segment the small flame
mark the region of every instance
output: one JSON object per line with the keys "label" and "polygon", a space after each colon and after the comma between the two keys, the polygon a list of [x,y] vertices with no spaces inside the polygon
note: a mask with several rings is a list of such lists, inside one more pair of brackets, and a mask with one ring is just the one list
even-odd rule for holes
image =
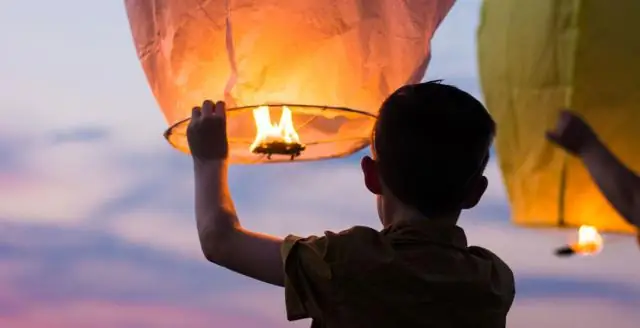
{"label": "small flame", "polygon": [[292,117],[292,112],[287,106],[283,106],[279,124],[272,124],[270,116],[270,111],[268,106],[261,106],[253,110],[253,114],[256,125],[257,131],[255,139],[249,148],[252,151],[262,144],[270,142],[283,142],[289,144],[300,143],[299,137],[294,127]]}
{"label": "small flame", "polygon": [[578,241],[572,245],[571,244],[571,249],[576,253],[583,255],[594,255],[600,252],[603,247],[603,238],[595,227],[586,225],[584,225],[579,228],[578,233]]}

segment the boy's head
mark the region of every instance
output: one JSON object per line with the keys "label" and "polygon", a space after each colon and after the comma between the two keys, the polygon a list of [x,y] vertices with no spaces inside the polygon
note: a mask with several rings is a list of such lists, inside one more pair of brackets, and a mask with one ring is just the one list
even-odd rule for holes
{"label": "boy's head", "polygon": [[408,209],[416,210],[430,219],[456,220],[461,210],[471,208],[476,205],[487,188],[488,182],[483,173],[489,158],[489,151],[495,132],[495,123],[483,105],[471,95],[455,87],[434,81],[401,87],[387,98],[381,107],[374,130],[372,145],[373,158],[366,156],[361,162],[367,188],[378,197],[378,210],[384,226],[390,224],[395,212]]}

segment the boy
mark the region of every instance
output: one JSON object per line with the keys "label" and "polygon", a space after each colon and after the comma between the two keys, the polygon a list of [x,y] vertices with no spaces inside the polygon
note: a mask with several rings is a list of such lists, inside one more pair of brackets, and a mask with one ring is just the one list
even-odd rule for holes
{"label": "boy", "polygon": [[489,158],[489,150],[495,131],[495,124],[483,105],[466,92],[437,81],[401,87],[383,103],[374,130],[371,157],[365,156],[361,162],[365,186],[376,196],[379,216],[384,229],[380,231],[365,227],[357,227],[337,233],[327,232],[322,236],[278,238],[249,231],[242,227],[236,214],[227,184],[227,161],[228,145],[226,141],[224,104],[205,101],[201,107],[194,108],[187,136],[194,160],[197,226],[204,255],[210,261],[244,275],[285,288],[285,300],[288,320],[313,318],[312,327],[476,327],[505,327],[506,318],[515,294],[513,274],[507,265],[491,252],[479,247],[468,247],[464,231],[456,225],[461,211],[476,206],[489,184],[483,173]]}

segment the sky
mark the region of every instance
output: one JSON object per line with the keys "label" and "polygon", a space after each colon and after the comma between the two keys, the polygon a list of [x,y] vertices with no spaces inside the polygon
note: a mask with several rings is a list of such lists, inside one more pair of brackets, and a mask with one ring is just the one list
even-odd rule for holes
{"label": "sky", "polygon": [[[308,327],[309,321],[290,323],[285,319],[282,290],[231,273],[205,261],[199,250],[193,212],[193,181],[190,158],[172,149],[160,135],[167,126],[149,89],[135,53],[122,1],[84,1],[80,0],[34,1],[0,1],[0,140],[0,327],[18,328],[101,327]],[[606,237],[611,243],[596,257],[558,259],[551,251],[571,238],[574,231],[520,228],[509,223],[509,209],[498,167],[492,161],[486,171],[491,185],[480,206],[464,214],[460,224],[467,232],[470,243],[490,248],[512,266],[517,280],[517,297],[508,318],[510,327],[636,327],[640,317],[640,252],[631,237]],[[292,233],[305,235],[363,225],[378,227],[373,198],[363,186],[358,154],[344,159],[310,163],[233,167],[230,173],[231,189],[243,224],[248,228],[282,236]],[[480,96],[475,55],[475,31],[479,14],[479,0],[459,0],[433,39],[433,57],[427,77],[440,78]]]}

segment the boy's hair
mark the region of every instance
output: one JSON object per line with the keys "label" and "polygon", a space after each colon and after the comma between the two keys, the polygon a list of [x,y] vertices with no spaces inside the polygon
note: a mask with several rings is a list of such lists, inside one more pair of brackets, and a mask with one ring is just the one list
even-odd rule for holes
{"label": "boy's hair", "polygon": [[439,80],[401,87],[387,98],[381,107],[374,131],[373,145],[382,180],[387,188],[402,202],[417,209],[427,216],[435,216],[460,210],[470,184],[481,176],[488,162],[489,150],[495,134],[495,123],[482,103],[466,92],[450,85],[441,84]]}

